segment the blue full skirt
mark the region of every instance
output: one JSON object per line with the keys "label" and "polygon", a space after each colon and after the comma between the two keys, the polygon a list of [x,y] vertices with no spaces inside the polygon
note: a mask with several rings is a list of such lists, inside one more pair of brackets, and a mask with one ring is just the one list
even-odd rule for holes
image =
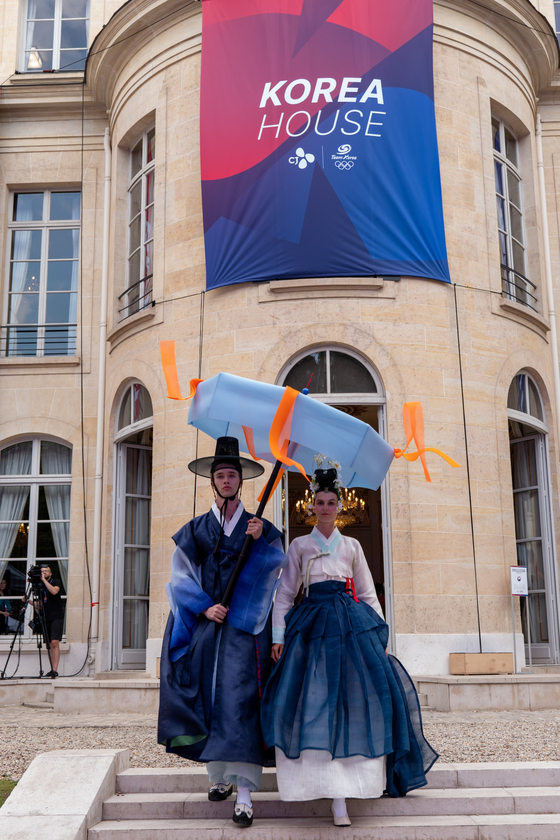
{"label": "blue full skirt", "polygon": [[398,797],[427,783],[426,774],[438,757],[423,735],[419,702],[412,680],[399,661],[385,652],[388,640],[388,626],[368,604],[356,601],[345,590],[345,584],[337,581],[326,581],[311,585],[308,597],[300,604],[292,608],[286,617],[285,645],[282,657],[273,670],[264,692],[261,715],[263,734],[267,745],[279,747],[288,758],[297,759],[305,749],[327,750],[334,759],[361,756],[372,758],[387,756],[387,794]]}

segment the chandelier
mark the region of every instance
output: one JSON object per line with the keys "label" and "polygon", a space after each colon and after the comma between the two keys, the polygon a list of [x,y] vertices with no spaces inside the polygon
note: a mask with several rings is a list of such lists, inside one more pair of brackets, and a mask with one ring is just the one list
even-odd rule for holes
{"label": "chandelier", "polygon": [[[368,491],[360,489],[343,489],[341,493],[342,510],[338,513],[335,524],[340,531],[347,525],[367,525],[369,521]],[[306,488],[303,495],[298,498],[295,504],[291,518],[291,524],[295,526],[307,526],[311,527],[317,524],[317,518],[311,509],[312,495]]]}

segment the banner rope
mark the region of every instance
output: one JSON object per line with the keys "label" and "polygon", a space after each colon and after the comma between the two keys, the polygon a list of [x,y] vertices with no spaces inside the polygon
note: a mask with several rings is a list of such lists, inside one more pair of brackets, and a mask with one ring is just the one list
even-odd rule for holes
{"label": "banner rope", "polygon": [[466,419],[462,365],[459,322],[458,315],[457,293],[456,290],[457,284],[453,284],[454,288],[454,297],[456,322],[458,353],[461,393],[466,462],[468,494],[470,515],[471,534],[472,544],[475,588],[478,627],[479,647],[479,652],[482,653],[481,619],[480,614],[479,594],[477,574],[476,556],[474,526],[471,485],[467,430]]}

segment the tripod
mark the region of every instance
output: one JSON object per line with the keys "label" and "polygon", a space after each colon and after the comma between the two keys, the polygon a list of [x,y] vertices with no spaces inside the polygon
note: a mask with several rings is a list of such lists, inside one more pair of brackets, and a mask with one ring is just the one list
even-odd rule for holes
{"label": "tripod", "polygon": [[19,656],[16,671],[10,677],[6,677],[7,667],[13,652],[16,640],[21,640],[22,625],[24,624],[27,605],[31,599],[34,606],[34,618],[31,624],[32,628],[36,633],[36,640],[39,657],[39,676],[23,677],[19,678],[39,679],[44,676],[42,661],[42,649],[44,640],[50,665],[53,671],[50,650],[50,644],[46,624],[43,601],[42,583],[33,581],[28,586],[25,594],[24,601],[19,613],[17,626],[13,633],[13,637],[4,667],[0,674],[0,680],[13,679],[19,668]]}

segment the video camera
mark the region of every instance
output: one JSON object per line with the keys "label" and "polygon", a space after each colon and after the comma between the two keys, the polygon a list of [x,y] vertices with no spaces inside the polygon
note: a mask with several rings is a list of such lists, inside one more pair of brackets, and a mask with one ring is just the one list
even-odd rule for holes
{"label": "video camera", "polygon": [[37,585],[41,583],[43,578],[42,577],[41,567],[38,565],[34,565],[30,567],[27,573],[27,579],[29,583],[33,585]]}

